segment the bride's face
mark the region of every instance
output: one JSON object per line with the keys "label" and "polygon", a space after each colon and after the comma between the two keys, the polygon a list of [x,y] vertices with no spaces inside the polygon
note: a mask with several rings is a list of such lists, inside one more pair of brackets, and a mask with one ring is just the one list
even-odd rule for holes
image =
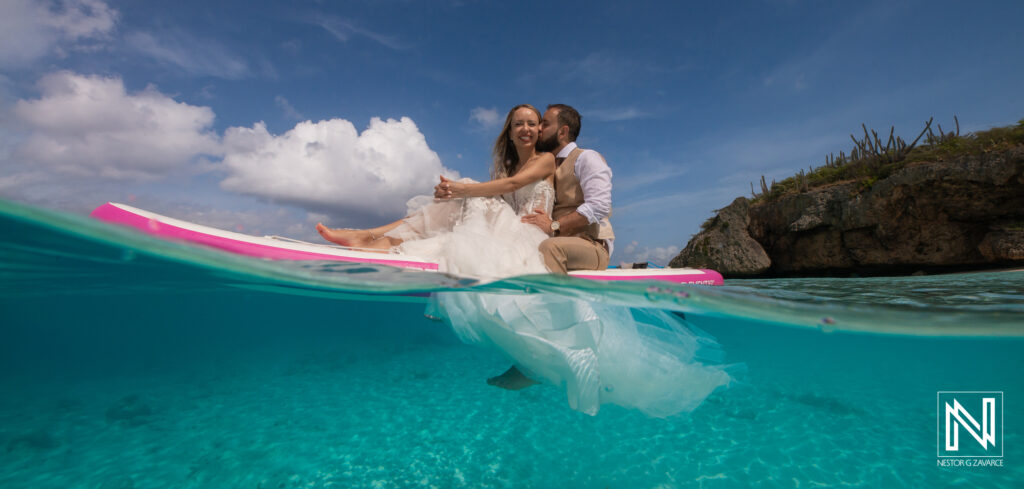
{"label": "bride's face", "polygon": [[540,122],[535,111],[525,107],[519,109],[514,113],[508,134],[517,148],[525,148],[534,146],[537,140]]}

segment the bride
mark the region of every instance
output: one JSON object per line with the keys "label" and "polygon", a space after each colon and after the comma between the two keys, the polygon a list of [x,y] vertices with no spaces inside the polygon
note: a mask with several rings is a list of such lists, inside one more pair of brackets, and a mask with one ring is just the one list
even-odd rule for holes
{"label": "bride", "polygon": [[[490,293],[474,292],[436,292],[432,297],[430,314],[444,319],[464,342],[491,347],[507,356],[514,368],[488,382],[512,390],[543,382],[565,390],[570,408],[593,415],[607,402],[637,409],[649,415],[661,417],[694,410],[717,388],[731,383],[732,377],[719,363],[723,354],[713,338],[696,330],[679,317],[663,311],[614,305],[553,294]],[[318,223],[317,229],[326,240],[342,245],[403,253],[436,261],[441,272],[492,279],[547,271],[537,246],[548,237],[539,227],[521,222],[521,217],[538,209],[550,214],[554,202],[553,175],[556,163],[552,154],[536,152],[541,115],[532,105],[524,104],[511,108],[494,146],[493,180],[481,183],[464,180],[457,182],[442,178],[433,195],[410,199],[408,217],[383,226],[362,230],[332,229]]]}
{"label": "bride", "polygon": [[345,246],[396,252],[436,261],[440,271],[464,276],[495,278],[534,273],[547,273],[537,246],[548,236],[535,225],[522,223],[521,217],[538,209],[550,214],[554,203],[553,179],[555,160],[551,153],[538,153],[535,146],[538,139],[541,115],[531,104],[520,104],[509,111],[493,149],[494,163],[491,171],[492,181],[478,183],[468,179],[453,181],[442,176],[433,196],[420,196],[409,200],[409,215],[400,220],[371,229],[331,229],[318,222],[317,230],[326,240]]}

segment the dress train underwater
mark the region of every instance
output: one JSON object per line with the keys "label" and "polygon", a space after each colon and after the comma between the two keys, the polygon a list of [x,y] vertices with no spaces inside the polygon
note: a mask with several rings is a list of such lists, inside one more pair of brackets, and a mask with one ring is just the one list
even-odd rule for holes
{"label": "dress train underwater", "polygon": [[720,365],[724,355],[714,338],[686,324],[682,318],[666,311],[595,303],[580,299],[546,294],[513,295],[469,292],[448,292],[435,295],[432,313],[444,318],[463,342],[497,349],[504,353],[530,379],[565,388],[570,408],[592,415],[597,414],[601,405],[610,403],[639,410],[653,417],[665,417],[694,410],[716,389],[732,382],[731,367]]}

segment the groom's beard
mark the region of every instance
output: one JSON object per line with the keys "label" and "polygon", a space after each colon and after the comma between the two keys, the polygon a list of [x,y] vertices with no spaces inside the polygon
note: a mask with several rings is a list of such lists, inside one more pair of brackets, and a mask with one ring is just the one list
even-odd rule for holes
{"label": "groom's beard", "polygon": [[557,135],[553,135],[547,139],[539,139],[535,144],[535,149],[540,152],[553,152],[558,146]]}

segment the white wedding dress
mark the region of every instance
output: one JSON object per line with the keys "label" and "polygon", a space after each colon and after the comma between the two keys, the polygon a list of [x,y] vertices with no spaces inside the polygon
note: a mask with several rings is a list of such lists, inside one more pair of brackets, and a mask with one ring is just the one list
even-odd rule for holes
{"label": "white wedding dress", "polygon": [[[613,305],[555,294],[444,292],[434,294],[429,314],[443,318],[464,342],[496,348],[530,378],[565,389],[570,407],[594,416],[602,404],[611,403],[640,410],[651,416],[662,417],[693,410],[717,388],[729,384],[733,378],[720,363],[723,355],[715,339],[690,327],[682,318],[664,311]],[[430,196],[410,200],[410,217],[388,235],[406,239],[396,251],[438,261],[440,271],[461,275],[494,279],[531,273],[547,273],[537,247],[547,236],[535,226],[521,223],[520,216],[540,207],[550,214],[554,198],[554,188],[545,181],[538,181],[502,198],[473,198],[434,202]]]}
{"label": "white wedding dress", "polygon": [[[409,212],[403,223],[385,235],[405,240],[394,251],[400,253],[436,261],[440,271],[462,276],[487,279],[494,279],[518,275],[548,273],[538,249],[539,244],[548,236],[536,226],[520,222],[522,215],[541,209],[550,214],[554,201],[554,189],[548,181],[540,180],[502,197],[483,197],[437,201],[429,196],[416,196],[408,202]],[[462,182],[473,183],[468,178]]]}

